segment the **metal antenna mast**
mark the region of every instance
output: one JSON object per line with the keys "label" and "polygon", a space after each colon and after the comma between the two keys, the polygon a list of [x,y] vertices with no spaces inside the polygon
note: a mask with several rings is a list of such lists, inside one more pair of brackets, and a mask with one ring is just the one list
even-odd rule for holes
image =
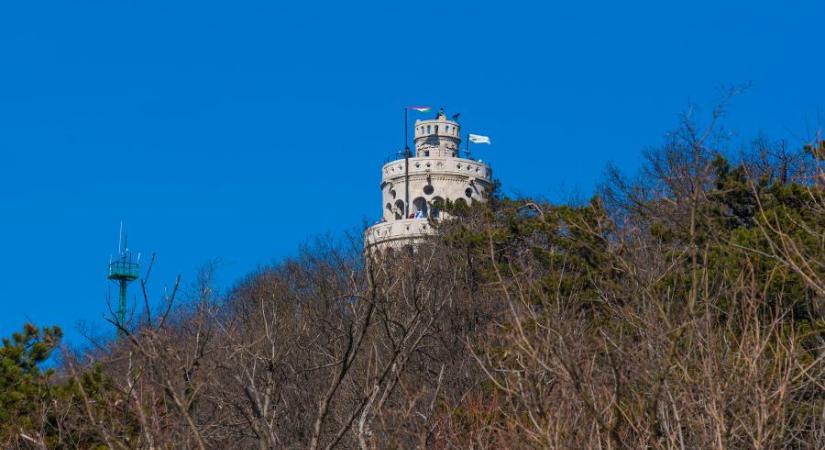
{"label": "metal antenna mast", "polygon": [[405,138],[404,136],[405,144],[404,154],[405,160],[405,195],[404,214],[403,219],[407,219],[409,215],[409,159],[411,155],[408,138],[408,118],[407,114],[408,110],[408,107],[404,107],[404,128]]}

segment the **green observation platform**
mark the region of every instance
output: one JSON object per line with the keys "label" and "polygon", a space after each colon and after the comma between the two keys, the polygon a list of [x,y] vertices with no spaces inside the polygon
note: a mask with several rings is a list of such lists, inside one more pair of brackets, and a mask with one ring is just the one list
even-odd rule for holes
{"label": "green observation platform", "polygon": [[118,283],[119,291],[117,309],[115,312],[115,317],[121,336],[127,324],[127,287],[130,282],[134,281],[140,277],[138,262],[133,261],[131,254],[128,250],[122,251],[119,257],[109,263],[108,279]]}
{"label": "green observation platform", "polygon": [[120,258],[110,263],[109,268],[108,279],[120,281],[133,281],[139,278],[139,263],[133,262],[124,255]]}

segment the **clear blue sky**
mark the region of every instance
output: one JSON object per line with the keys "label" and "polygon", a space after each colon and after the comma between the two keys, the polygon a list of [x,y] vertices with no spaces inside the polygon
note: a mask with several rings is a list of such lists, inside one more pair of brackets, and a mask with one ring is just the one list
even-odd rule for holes
{"label": "clear blue sky", "polygon": [[116,250],[119,220],[127,221],[132,250],[159,254],[154,279],[155,294],[180,271],[187,284],[202,264],[217,258],[221,285],[227,287],[250,270],[296,252],[299,244],[323,233],[355,229],[380,214],[380,164],[402,144],[402,106],[419,103],[462,113],[465,130],[492,136],[493,145],[477,153],[492,163],[507,192],[561,199],[572,193],[589,194],[609,161],[630,172],[640,164],[640,150],[658,143],[689,101],[710,106],[718,85],[751,81],[754,86],[733,104],[728,122],[743,142],[760,132],[798,144],[823,123],[825,56],[822,21],[825,3],[818,1],[485,2],[473,1],[422,2],[72,1],[7,0],[0,4],[0,332],[6,335],[27,320],[64,327],[72,343],[83,343],[74,328],[79,321],[100,326],[109,284],[105,279],[107,258]]}

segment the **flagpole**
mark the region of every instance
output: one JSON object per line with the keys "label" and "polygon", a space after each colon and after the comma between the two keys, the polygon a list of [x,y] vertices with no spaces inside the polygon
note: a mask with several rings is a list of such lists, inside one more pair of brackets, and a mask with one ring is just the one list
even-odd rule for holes
{"label": "flagpole", "polygon": [[404,127],[405,153],[404,151],[405,159],[405,193],[404,214],[403,219],[407,219],[409,215],[409,164],[410,150],[408,140],[408,109],[406,106],[404,109]]}

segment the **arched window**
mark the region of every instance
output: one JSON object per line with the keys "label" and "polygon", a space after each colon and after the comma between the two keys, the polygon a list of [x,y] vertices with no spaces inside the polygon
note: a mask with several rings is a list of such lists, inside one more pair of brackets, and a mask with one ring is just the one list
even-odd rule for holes
{"label": "arched window", "polygon": [[438,219],[440,216],[440,211],[444,206],[445,202],[444,202],[443,198],[437,196],[432,199],[431,203],[430,216],[435,219]]}
{"label": "arched window", "polygon": [[467,203],[464,198],[457,198],[453,203],[453,210],[450,212],[461,217],[462,216],[466,215],[469,207]]}
{"label": "arched window", "polygon": [[394,219],[399,220],[403,218],[404,218],[404,213],[405,211],[404,204],[403,200],[398,199],[395,203]]}
{"label": "arched window", "polygon": [[431,131],[431,126],[429,125],[427,125],[427,133],[430,133]]}
{"label": "arched window", "polygon": [[423,197],[419,197],[413,200],[413,207],[416,218],[422,218],[427,217],[428,210],[428,206],[426,201]]}

